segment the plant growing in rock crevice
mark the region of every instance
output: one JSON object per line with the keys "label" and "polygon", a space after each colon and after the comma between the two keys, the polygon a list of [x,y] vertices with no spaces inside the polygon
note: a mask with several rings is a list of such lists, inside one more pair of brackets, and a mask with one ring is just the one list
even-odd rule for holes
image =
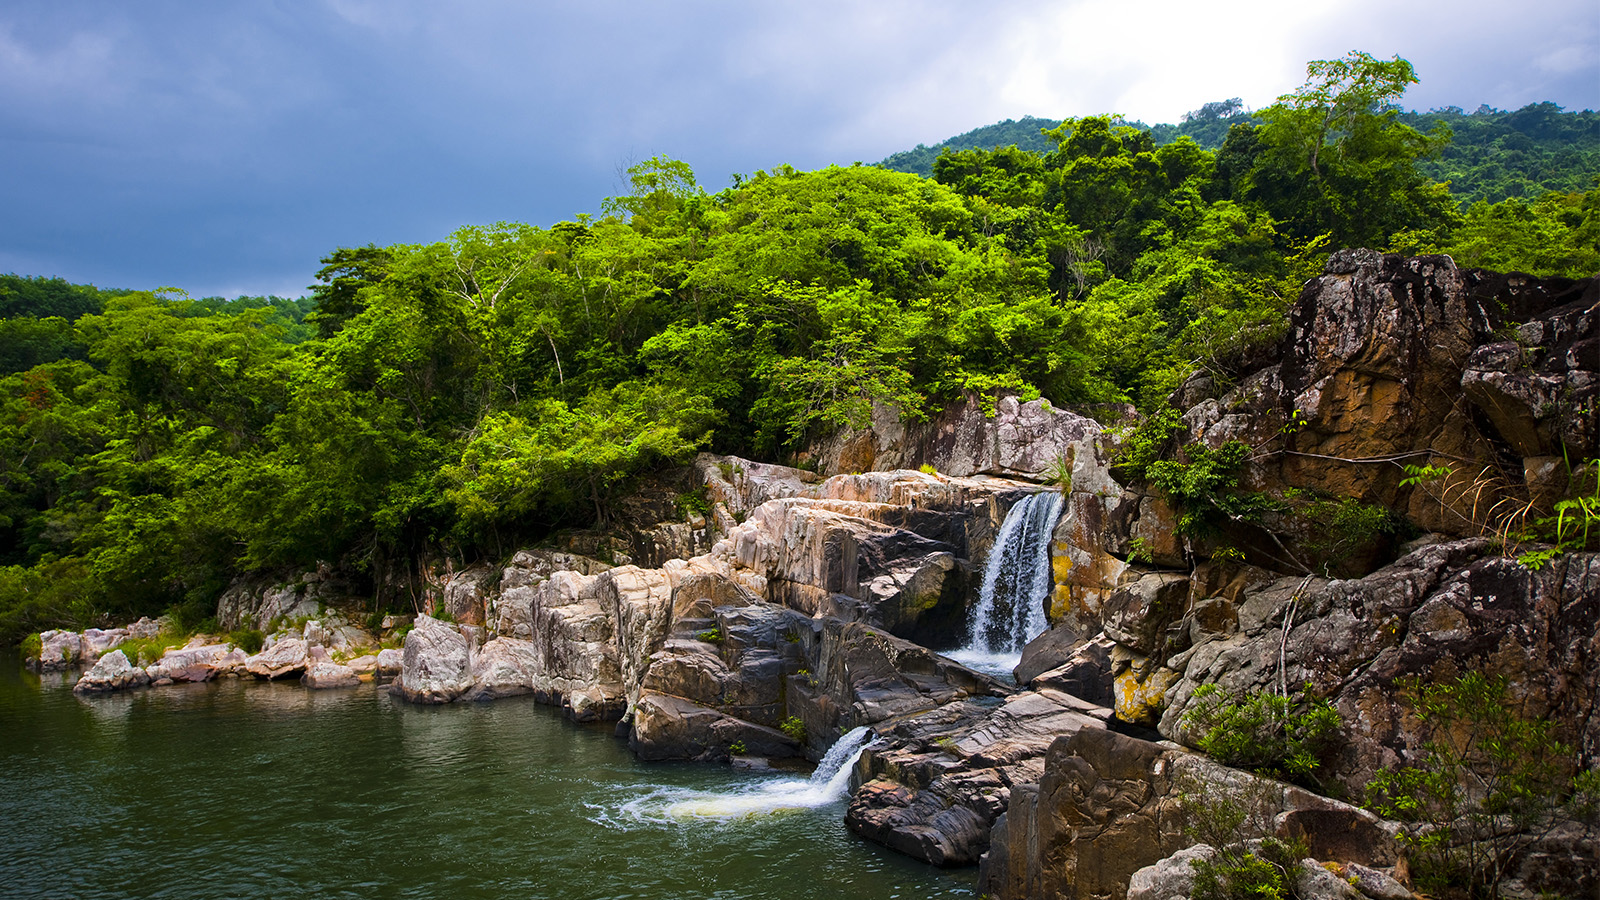
{"label": "plant growing in rock crevice", "polygon": [[1573,750],[1554,738],[1552,722],[1528,718],[1512,710],[1505,677],[1472,672],[1446,684],[1427,684],[1413,678],[1402,689],[1428,734],[1418,757],[1405,766],[1381,769],[1367,788],[1367,804],[1377,813],[1408,824],[1402,838],[1414,855],[1413,873],[1420,887],[1433,893],[1455,891],[1469,898],[1494,897],[1520,853],[1567,818],[1590,818],[1600,797],[1600,774],[1592,769],[1571,777]]}
{"label": "plant growing in rock crevice", "polygon": [[1255,691],[1242,696],[1230,695],[1216,684],[1204,684],[1193,691],[1190,708],[1181,717],[1182,726],[1193,738],[1196,747],[1224,764],[1296,782],[1312,788],[1322,788],[1316,773],[1340,739],[1342,719],[1329,701],[1290,697],[1269,691]]}

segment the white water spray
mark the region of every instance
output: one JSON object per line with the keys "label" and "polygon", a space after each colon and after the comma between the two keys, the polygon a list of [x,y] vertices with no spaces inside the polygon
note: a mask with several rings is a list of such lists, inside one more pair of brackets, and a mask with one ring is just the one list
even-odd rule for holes
{"label": "white water spray", "polygon": [[858,727],[841,737],[831,748],[808,779],[784,778],[760,781],[744,788],[722,792],[662,787],[621,805],[616,816],[603,815],[603,824],[625,828],[630,820],[636,823],[669,823],[690,820],[726,820],[823,806],[845,798],[854,765],[872,737],[867,727]]}
{"label": "white water spray", "polygon": [[980,671],[1008,675],[1018,662],[1025,644],[1048,628],[1044,607],[1053,588],[1050,553],[1051,536],[1061,509],[1062,494],[1046,490],[1021,500],[1010,509],[989,555],[977,605],[972,610],[966,646],[947,655],[958,662]]}

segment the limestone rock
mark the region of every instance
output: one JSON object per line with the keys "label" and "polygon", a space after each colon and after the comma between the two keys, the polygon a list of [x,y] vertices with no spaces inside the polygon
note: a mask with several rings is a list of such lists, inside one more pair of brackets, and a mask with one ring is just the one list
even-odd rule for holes
{"label": "limestone rock", "polygon": [[[84,657],[90,660],[95,660],[130,637],[130,628],[117,628],[104,630],[96,628],[92,628],[84,630],[82,644]],[[141,621],[149,622],[148,618]]]}
{"label": "limestone rock", "polygon": [[1296,896],[1309,900],[1362,900],[1363,894],[1341,877],[1319,864],[1317,860],[1308,858],[1302,861],[1295,886]]}
{"label": "limestone rock", "polygon": [[1111,654],[1116,645],[1103,632],[1081,645],[1059,666],[1038,674],[1028,681],[1029,686],[1036,688],[1049,688],[1075,696],[1095,705],[1110,707],[1116,704],[1115,684],[1113,676]]}
{"label": "limestone rock", "polygon": [[383,677],[394,677],[399,675],[403,669],[404,654],[402,649],[394,648],[384,648],[377,653],[376,660],[376,674]]}
{"label": "limestone rock", "polygon": [[38,660],[38,668],[42,671],[58,671],[78,666],[83,658],[83,636],[76,632],[57,630],[41,632],[41,650]]}
{"label": "limestone rock", "polygon": [[948,703],[923,714],[902,719],[865,750],[857,767],[862,779],[870,779],[852,798],[846,814],[846,825],[862,836],[936,865],[960,865],[974,863],[988,846],[990,827],[1006,808],[1013,790],[1036,782],[1042,772],[1044,755],[1055,736],[1087,728],[1102,728],[1110,713],[1052,691],[1018,693],[996,708],[967,701]]}
{"label": "limestone rock", "polygon": [[133,666],[121,650],[113,650],[105,655],[77,681],[73,689],[76,693],[102,693],[144,686],[149,683],[149,676],[143,668]]}
{"label": "limestone rock", "polygon": [[415,627],[406,635],[401,676],[391,685],[391,691],[410,702],[428,704],[445,703],[456,699],[468,690],[472,683],[470,651],[468,642],[459,629],[426,615],[417,618]]}
{"label": "limestone rock", "polygon": [[1413,900],[1413,893],[1389,874],[1358,863],[1346,863],[1342,866],[1344,876],[1359,893],[1375,900]]}
{"label": "limestone rock", "polygon": [[325,661],[313,664],[308,667],[301,681],[309,689],[325,689],[358,686],[361,682],[358,671],[353,667]]}
{"label": "limestone rock", "polygon": [[483,626],[486,621],[486,600],[490,584],[497,573],[488,565],[475,565],[454,574],[444,582],[438,596],[438,606],[452,621],[466,625]]}
{"label": "limestone rock", "polygon": [[634,708],[629,747],[642,759],[720,759],[728,757],[730,746],[742,744],[747,755],[773,757],[799,756],[802,749],[796,741],[778,730],[744,721],[684,699],[645,691]]}
{"label": "limestone rock", "polygon": [[[1299,818],[1301,825],[1342,827],[1344,814],[1372,816],[1347,805],[1303,790],[1221,766],[1205,758],[1102,729],[1083,728],[1052,742],[1035,788],[1012,790],[1008,808],[992,832],[991,849],[980,866],[979,887],[999,900],[1052,897],[1074,900],[1124,896],[1135,873],[1190,845],[1183,832],[1182,794],[1232,794],[1257,808],[1257,821],[1274,822],[1285,812],[1323,811],[1340,815]],[[1384,846],[1370,848],[1370,855],[1393,863],[1399,845],[1389,838]],[[1310,838],[1318,843],[1338,840],[1338,835],[1315,833]]]}
{"label": "limestone rock", "polygon": [[232,671],[248,665],[248,659],[244,653],[230,644],[220,643],[170,649],[148,670],[152,680],[168,679],[173,682],[204,682],[215,678],[219,673]]}
{"label": "limestone rock", "polygon": [[1194,888],[1195,878],[1194,862],[1209,859],[1215,856],[1216,850],[1207,844],[1199,844],[1179,851],[1151,865],[1138,870],[1131,875],[1127,890],[1127,900],[1188,900]]}
{"label": "limestone rock", "polygon": [[1107,636],[1123,646],[1145,655],[1164,655],[1172,643],[1167,630],[1182,617],[1189,590],[1189,580],[1186,576],[1166,573],[1149,573],[1117,589],[1106,602],[1104,613],[1104,629]]}
{"label": "limestone rock", "polygon": [[511,638],[496,638],[489,641],[473,656],[471,671],[472,685],[460,699],[467,700],[486,700],[531,693],[537,676],[537,657],[532,643]]}
{"label": "limestone rock", "polygon": [[[1414,673],[1435,681],[1449,680],[1468,670],[1508,675],[1511,702],[1530,716],[1555,716],[1558,736],[1589,755],[1600,751],[1600,724],[1591,713],[1600,701],[1600,673],[1588,662],[1600,620],[1600,554],[1571,552],[1533,571],[1508,558],[1481,555],[1489,548],[1481,538],[1426,545],[1391,565],[1358,580],[1288,579],[1246,593],[1237,608],[1238,633],[1201,643],[1187,657],[1173,660],[1183,674],[1166,695],[1167,705],[1159,726],[1164,735],[1187,743],[1194,738],[1183,731],[1182,717],[1195,687],[1212,682],[1237,695],[1279,684],[1310,685],[1311,694],[1332,700],[1352,736],[1337,759],[1334,773],[1348,792],[1359,792],[1380,766],[1394,766],[1420,746],[1423,737],[1401,703],[1396,680]],[[1283,624],[1292,611],[1293,621],[1286,636]]]}
{"label": "limestone rock", "polygon": [[250,674],[262,679],[273,680],[303,674],[308,662],[309,649],[305,641],[298,637],[285,637],[274,642],[268,647],[246,661],[245,668]]}

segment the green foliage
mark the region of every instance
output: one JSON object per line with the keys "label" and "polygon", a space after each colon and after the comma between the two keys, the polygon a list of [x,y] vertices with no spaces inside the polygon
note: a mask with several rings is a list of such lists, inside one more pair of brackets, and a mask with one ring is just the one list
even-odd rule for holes
{"label": "green foliage", "polygon": [[723,642],[724,636],[719,628],[715,627],[695,633],[695,639],[701,641],[714,644],[719,644]]}
{"label": "green foliage", "polygon": [[923,463],[918,470],[924,474],[933,475],[937,475],[938,473],[936,468],[932,464]]}
{"label": "green foliage", "polygon": [[22,640],[19,648],[22,656],[26,659],[38,659],[42,653],[42,637],[40,633],[35,632],[25,636]]}
{"label": "green foliage", "polygon": [[1447,478],[1453,473],[1449,467],[1428,465],[1420,466],[1412,464],[1406,464],[1403,468],[1408,475],[1399,482],[1399,487],[1403,488],[1415,486],[1429,482]]}
{"label": "green foliage", "polygon": [[262,631],[255,629],[240,629],[227,633],[226,640],[246,653],[252,655],[259,652],[264,644],[265,636]]}
{"label": "green foliage", "polygon": [[1302,859],[1310,854],[1302,839],[1283,840],[1272,834],[1272,809],[1267,782],[1255,779],[1232,785],[1204,783],[1187,772],[1177,779],[1178,807],[1184,834],[1191,840],[1211,846],[1216,852],[1211,858],[1191,861],[1196,880],[1192,895],[1197,900],[1251,900],[1256,897],[1288,900],[1296,896],[1295,888]]}
{"label": "green foliage", "polygon": [[1404,684],[1404,695],[1427,736],[1416,759],[1401,767],[1381,769],[1367,789],[1367,803],[1375,812],[1408,824],[1402,838],[1414,853],[1413,874],[1419,886],[1432,893],[1458,889],[1470,897],[1495,897],[1516,853],[1556,825],[1562,815],[1581,815],[1591,811],[1596,778],[1593,773],[1571,777],[1573,751],[1555,738],[1551,721],[1526,718],[1512,708],[1505,677],[1472,672],[1446,683],[1427,683],[1415,678]]}
{"label": "green foliage", "polygon": [[1300,504],[1291,505],[1291,509],[1310,529],[1310,537],[1304,542],[1307,548],[1326,560],[1322,568],[1331,571],[1345,555],[1372,545],[1398,530],[1400,521],[1394,512],[1384,507],[1362,503],[1352,498],[1336,498],[1322,497]]}
{"label": "green foliage", "polygon": [[1149,463],[1145,469],[1147,480],[1184,507],[1178,522],[1179,533],[1193,535],[1211,534],[1224,522],[1253,522],[1278,505],[1261,493],[1239,490],[1239,471],[1252,450],[1239,440],[1230,440],[1214,449],[1198,444],[1191,444],[1182,449],[1187,461],[1163,459]]}
{"label": "green foliage", "polygon": [[1342,719],[1329,701],[1287,697],[1270,691],[1255,691],[1242,697],[1230,696],[1216,684],[1204,684],[1193,692],[1190,708],[1183,714],[1182,725],[1194,738],[1197,747],[1224,764],[1287,779],[1313,787],[1319,786],[1317,771],[1341,738]]}
{"label": "green foliage", "polygon": [[746,745],[741,739],[730,744],[727,751],[732,755],[744,755],[747,751]]}
{"label": "green foliage", "polygon": [[806,742],[807,734],[804,722],[799,717],[791,716],[784,719],[779,725],[779,730],[796,742],[802,744]]}
{"label": "green foliage", "polygon": [[1044,483],[1055,486],[1065,493],[1071,491],[1073,482],[1073,460],[1062,454],[1047,464],[1043,477]]}
{"label": "green foliage", "polygon": [[1185,430],[1178,411],[1169,406],[1165,406],[1141,420],[1136,428],[1122,436],[1116,452],[1114,466],[1130,480],[1144,478],[1151,465],[1165,458],[1171,448],[1173,436]]}

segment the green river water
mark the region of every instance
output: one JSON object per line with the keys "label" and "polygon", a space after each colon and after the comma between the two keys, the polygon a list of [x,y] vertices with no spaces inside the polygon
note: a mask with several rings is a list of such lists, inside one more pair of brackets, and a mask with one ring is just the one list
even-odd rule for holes
{"label": "green river water", "polygon": [[573,726],[551,709],[520,699],[432,708],[396,702],[375,687],[315,692],[297,685],[232,681],[165,687],[97,697],[75,697],[69,676],[31,676],[11,657],[0,656],[0,895],[13,898],[748,898],[938,898],[975,896],[973,870],[941,871],[857,839],[842,825],[843,799],[819,800],[802,776],[752,775],[717,765],[641,763],[604,727]]}

